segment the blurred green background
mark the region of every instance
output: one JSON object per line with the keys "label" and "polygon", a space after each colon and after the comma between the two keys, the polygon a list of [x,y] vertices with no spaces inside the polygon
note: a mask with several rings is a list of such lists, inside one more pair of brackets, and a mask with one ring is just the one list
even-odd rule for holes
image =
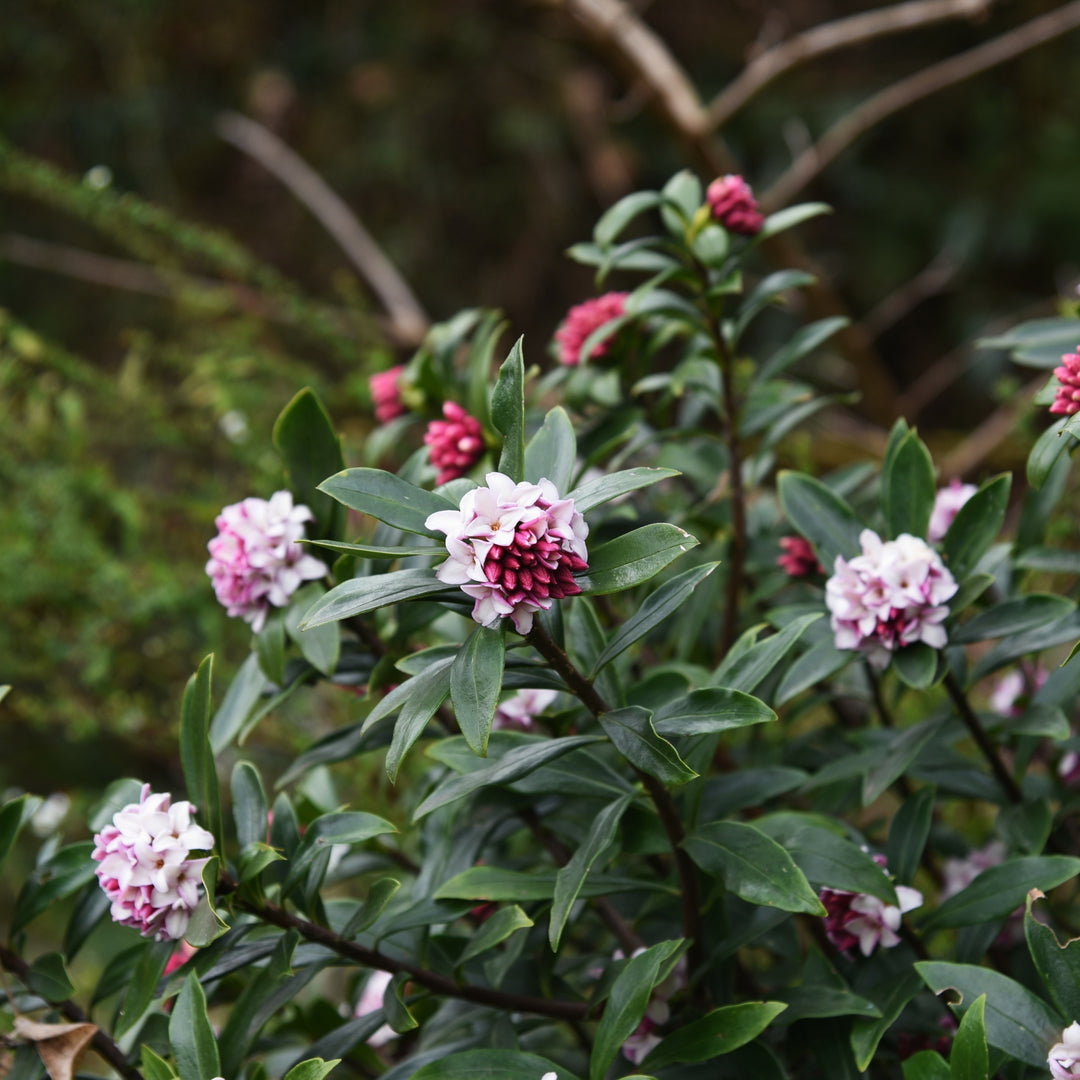
{"label": "blurred green background", "polygon": [[[589,272],[567,261],[564,249],[587,236],[600,210],[631,189],[658,185],[694,157],[651,107],[650,95],[555,2],[516,0],[319,1],[6,0],[0,47],[0,474],[4,501],[0,545],[0,681],[14,686],[1,708],[0,790],[93,792],[123,773],[176,783],[175,732],[181,686],[207,651],[218,654],[219,689],[247,652],[247,628],[218,609],[202,568],[217,509],[252,493],[267,497],[283,480],[269,437],[274,416],[301,385],[317,388],[355,459],[371,420],[365,377],[409,353],[383,338],[373,301],[333,240],[272,175],[217,137],[215,123],[223,109],[251,115],[291,146],[353,207],[437,321],[468,305],[504,308],[536,363],[568,306],[593,292]],[[938,448],[952,448],[1022,384],[1000,356],[971,349],[978,334],[1054,310],[1080,274],[1078,31],[904,109],[862,137],[799,196],[833,203],[836,213],[799,231],[833,289],[869,332],[896,411],[904,409]],[[763,191],[799,150],[872,92],[1064,5],[1012,0],[976,19],[945,22],[834,54],[792,71],[753,100],[721,132],[748,179]],[[775,3],[657,0],[636,5],[707,98],[732,80],[753,50],[867,5],[820,0]],[[350,702],[329,690],[301,715],[280,718],[270,741],[280,758],[348,715]],[[870,453],[881,421],[857,404],[829,424],[851,434],[844,454]],[[826,354],[814,375],[829,389],[857,386],[850,356]],[[234,286],[223,291],[176,286],[178,270]],[[124,259],[83,271],[71,252]],[[995,463],[1021,460],[1006,444]],[[160,219],[127,192],[168,212]],[[212,242],[188,226],[218,230]],[[225,232],[256,256],[232,248]]]}

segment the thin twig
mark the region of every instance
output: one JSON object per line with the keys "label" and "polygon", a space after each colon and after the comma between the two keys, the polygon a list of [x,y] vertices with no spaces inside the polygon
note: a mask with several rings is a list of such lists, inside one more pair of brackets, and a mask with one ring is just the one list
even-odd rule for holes
{"label": "thin twig", "polygon": [[785,72],[812,59],[883,36],[917,29],[934,23],[957,18],[974,19],[988,12],[993,0],[911,0],[907,2],[839,19],[816,26],[754,57],[728,86],[714,97],[706,110],[711,128],[721,127],[756,94]]}
{"label": "thin twig", "polygon": [[220,137],[255,159],[285,185],[313,214],[342,249],[384,306],[402,339],[419,344],[431,323],[422,306],[405,280],[343,199],[300,157],[266,127],[238,113],[226,112],[219,116],[216,127]]}
{"label": "thin twig", "polygon": [[[140,1070],[128,1062],[124,1053],[108,1033],[98,1027],[90,1043],[100,1056],[127,1080],[144,1080]],[[19,955],[0,944],[0,965],[25,983],[30,967]],[[50,1004],[73,1023],[93,1023],[88,1016],[77,1004],[70,1000]]]}
{"label": "thin twig", "polygon": [[800,155],[758,201],[764,209],[773,210],[788,203],[834,160],[863,134],[890,116],[922,99],[992,68],[1080,26],[1080,0],[1074,2],[1028,22],[972,49],[926,68],[872,96],[831,127],[815,145]]}
{"label": "thin twig", "polygon": [[875,340],[906,316],[920,304],[946,290],[956,277],[960,265],[947,248],[939,252],[926,267],[876,304],[862,319],[863,330],[871,340]]}

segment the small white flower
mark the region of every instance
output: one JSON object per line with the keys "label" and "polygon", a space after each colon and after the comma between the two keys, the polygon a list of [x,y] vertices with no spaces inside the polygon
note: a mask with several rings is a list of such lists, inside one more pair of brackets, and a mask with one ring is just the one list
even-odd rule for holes
{"label": "small white flower", "polygon": [[558,695],[556,691],[548,689],[523,689],[499,704],[496,710],[492,727],[496,730],[513,730],[527,732],[533,730],[535,718],[554,702]]}
{"label": "small white flower", "polygon": [[1080,1076],[1080,1023],[1074,1022],[1062,1032],[1061,1041],[1052,1047],[1048,1056],[1048,1064],[1053,1080],[1069,1080]]}
{"label": "small white flower", "polygon": [[940,543],[945,537],[952,523],[959,511],[978,490],[976,486],[962,483],[957,479],[953,479],[949,485],[938,490],[928,524],[927,539],[934,544]]}
{"label": "small white flower", "polygon": [[941,899],[945,900],[961,891],[973,882],[975,878],[985,870],[1004,862],[1008,851],[1002,841],[993,841],[984,848],[971,853],[963,859],[949,858],[942,865],[943,881]]}
{"label": "small white flower", "polygon": [[[367,980],[354,1009],[354,1017],[359,1018],[383,1008],[385,993],[392,979],[391,973],[375,969]],[[366,1040],[370,1046],[378,1047],[398,1037],[397,1033],[387,1024],[383,1024]]]}

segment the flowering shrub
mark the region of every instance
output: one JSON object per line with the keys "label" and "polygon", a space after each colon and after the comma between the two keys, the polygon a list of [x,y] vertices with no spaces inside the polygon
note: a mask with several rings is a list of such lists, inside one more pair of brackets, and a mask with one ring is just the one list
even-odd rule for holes
{"label": "flowering shrub", "polygon": [[[568,318],[557,343],[594,355],[625,318],[634,324],[600,373],[558,363],[535,379],[519,340],[494,370],[500,315],[470,310],[434,328],[412,359],[371,386],[381,428],[348,456],[398,468],[349,467],[327,410],[306,390],[286,406],[273,433],[291,488],[223,510],[207,569],[226,610],[252,624],[252,650],[223,691],[205,659],[180,702],[179,773],[191,804],[118,778],[74,843],[47,836],[18,897],[0,963],[8,974],[15,1079],[101,1074],[88,1046],[126,1080],[324,1080],[332,1071],[393,1080],[727,1078],[1074,1076],[1077,1070],[1077,880],[1074,712],[1080,692],[1075,554],[1055,518],[1080,434],[1058,408],[1027,458],[1028,493],[1013,499],[1010,473],[942,487],[928,448],[903,419],[894,423],[881,458],[817,476],[791,468],[790,432],[832,405],[812,385],[814,359],[844,322],[832,317],[800,327],[783,344],[772,313],[811,280],[803,271],[764,271],[757,245],[826,209],[814,204],[763,216],[739,177],[709,185],[681,172],[660,191],[635,193],[609,209],[571,257],[632,289],[589,327]],[[349,703],[342,722],[311,742],[298,730],[292,759],[259,752],[260,725],[288,703],[299,710],[322,695]],[[1026,325],[986,343],[1049,373],[1080,327],[1067,318]],[[0,863],[34,834],[38,800],[24,795],[0,807]],[[104,971],[72,960],[89,940],[111,953]],[[369,781],[373,761],[395,787],[384,807]],[[422,443],[419,424],[449,401]],[[1051,407],[1058,391],[1050,381],[1036,402]],[[44,942],[67,919],[55,950]]]}

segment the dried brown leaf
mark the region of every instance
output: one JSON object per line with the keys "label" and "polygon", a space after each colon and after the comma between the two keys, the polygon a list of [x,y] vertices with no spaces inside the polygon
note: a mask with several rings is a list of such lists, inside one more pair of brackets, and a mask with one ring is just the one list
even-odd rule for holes
{"label": "dried brown leaf", "polygon": [[78,1065],[89,1044],[99,1029],[93,1023],[41,1023],[18,1015],[15,1019],[15,1032],[24,1039],[35,1044],[43,1064],[52,1080],[74,1080]]}

